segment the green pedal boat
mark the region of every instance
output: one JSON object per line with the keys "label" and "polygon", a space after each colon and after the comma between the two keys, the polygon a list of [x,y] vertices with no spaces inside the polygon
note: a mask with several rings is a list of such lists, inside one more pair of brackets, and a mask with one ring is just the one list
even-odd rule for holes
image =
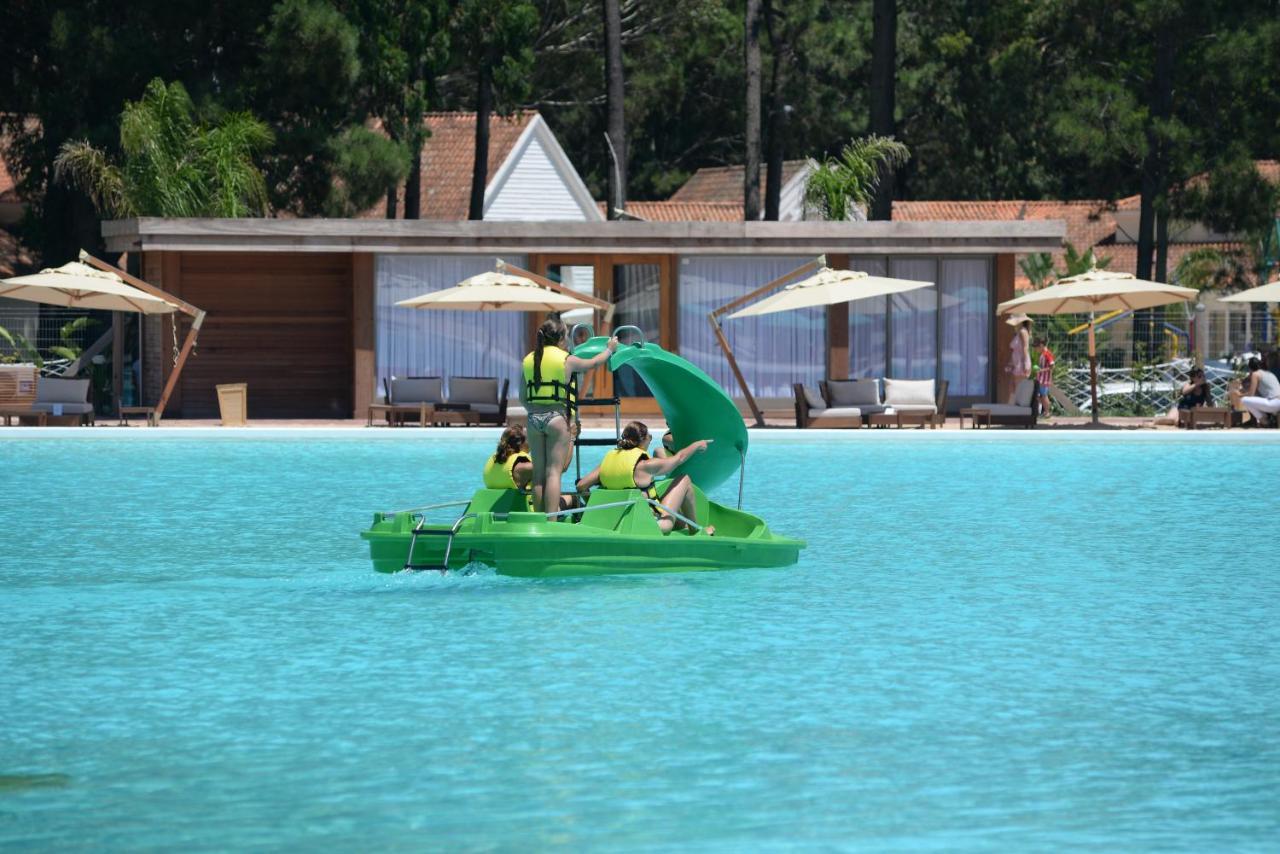
{"label": "green pedal boat", "polygon": [[[500,575],[550,577],[696,571],[793,565],[805,543],[772,533],[760,517],[711,501],[704,494],[742,471],[747,449],[747,430],[736,406],[712,379],[692,364],[652,343],[640,342],[620,346],[608,362],[611,372],[627,366],[641,376],[661,408],[678,447],[700,439],[714,439],[706,451],[690,458],[671,475],[688,474],[695,484],[697,523],[665,535],[658,526],[651,502],[640,490],[594,490],[585,508],[553,514],[528,512],[528,496],[515,490],[480,489],[468,500],[374,515],[373,525],[361,535],[369,544],[374,568],[382,573],[409,570],[458,570],[475,563],[493,567]],[[591,357],[605,345],[607,338],[593,337],[575,349],[576,355]],[[615,440],[583,439],[578,445],[612,445]],[[605,401],[582,401],[583,405],[606,402],[617,405],[616,398]],[[657,489],[661,495],[669,482],[660,482]],[[714,525],[714,537],[702,529]]]}

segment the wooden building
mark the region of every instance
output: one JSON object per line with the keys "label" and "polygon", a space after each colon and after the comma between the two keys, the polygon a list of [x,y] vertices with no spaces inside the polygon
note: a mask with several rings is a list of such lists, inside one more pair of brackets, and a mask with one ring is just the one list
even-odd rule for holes
{"label": "wooden building", "polygon": [[[394,306],[396,300],[452,285],[466,276],[492,268],[496,256],[590,290],[618,306],[613,323],[639,325],[651,339],[691,359],[736,394],[728,369],[710,334],[706,312],[823,253],[831,264],[938,283],[936,288],[840,306],[724,323],[750,383],[766,406],[787,397],[791,382],[850,376],[944,377],[952,383],[951,406],[999,395],[1010,330],[993,316],[996,303],[1013,296],[1016,254],[1058,249],[1065,230],[1060,221],[777,223],[542,222],[295,219],[182,220],[141,218],[103,223],[107,249],[125,253],[148,280],[208,311],[196,357],[189,362],[169,407],[173,415],[207,418],[216,414],[215,384],[248,382],[250,417],[346,417],[361,415],[389,375],[518,376],[518,360],[530,346],[532,317],[502,313],[419,312]],[[143,370],[145,395],[155,397],[166,374],[172,332],[159,321],[147,331]],[[652,408],[640,389],[624,389],[635,412]]]}

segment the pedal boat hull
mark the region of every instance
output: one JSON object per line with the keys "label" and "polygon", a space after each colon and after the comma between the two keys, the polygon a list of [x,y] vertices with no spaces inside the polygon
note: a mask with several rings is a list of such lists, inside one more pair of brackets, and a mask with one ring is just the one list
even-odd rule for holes
{"label": "pedal boat hull", "polygon": [[639,490],[596,490],[579,521],[549,520],[543,514],[528,512],[525,497],[514,490],[479,490],[459,517],[436,524],[424,522],[420,513],[375,514],[372,526],[361,535],[368,543],[375,570],[399,573],[406,565],[415,527],[438,533],[419,534],[412,550],[414,567],[443,569],[445,553],[449,548],[448,570],[458,570],[476,562],[494,568],[499,574],[533,578],[707,571],[744,568],[786,567],[795,563],[804,542],[772,534],[759,517],[711,502],[698,492],[698,519],[716,526],[716,536],[682,530],[663,534],[650,507]]}

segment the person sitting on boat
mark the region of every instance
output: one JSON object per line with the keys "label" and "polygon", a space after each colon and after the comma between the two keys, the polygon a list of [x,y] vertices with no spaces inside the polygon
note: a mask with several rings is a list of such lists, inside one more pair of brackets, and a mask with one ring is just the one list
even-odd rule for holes
{"label": "person sitting on boat", "polygon": [[[704,452],[712,440],[699,440],[665,458],[651,458],[645,450],[651,442],[647,426],[641,422],[632,421],[624,428],[615,449],[609,451],[599,466],[577,481],[577,491],[584,501],[591,487],[597,484],[606,489],[640,489],[650,500],[659,500],[654,483],[656,477],[669,473],[697,453]],[[696,500],[691,479],[683,473],[671,483],[654,512],[664,534],[684,525],[671,514],[678,513],[696,524]],[[714,526],[706,525],[701,529],[710,536],[715,534]]]}
{"label": "person sitting on boat", "polygon": [[483,481],[486,488],[526,490],[532,478],[533,466],[528,446],[525,427],[521,425],[507,426],[501,435],[495,453],[486,460],[483,472]]}
{"label": "person sitting on boat", "polygon": [[606,349],[593,358],[585,359],[570,355],[564,348],[567,330],[558,314],[552,313],[538,329],[536,348],[523,358],[523,382],[521,398],[527,413],[529,447],[532,460],[532,487],[535,512],[543,512],[560,506],[561,477],[569,463],[571,446],[570,415],[576,402],[571,379],[576,374],[585,372],[607,361],[618,345],[616,337],[610,339]]}
{"label": "person sitting on boat", "polygon": [[663,459],[672,456],[675,452],[674,439],[670,429],[661,436],[660,446],[654,451],[654,458],[659,459]]}

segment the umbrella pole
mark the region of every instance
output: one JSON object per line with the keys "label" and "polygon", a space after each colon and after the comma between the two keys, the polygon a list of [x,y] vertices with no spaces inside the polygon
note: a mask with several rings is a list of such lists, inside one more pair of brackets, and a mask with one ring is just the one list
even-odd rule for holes
{"label": "umbrella pole", "polygon": [[200,329],[205,317],[205,312],[198,310],[193,320],[192,327],[188,333],[174,366],[170,373],[155,409],[155,423],[159,424],[168,401],[175,387],[184,365],[193,348]]}
{"label": "umbrella pole", "polygon": [[1088,332],[1088,342],[1090,369],[1091,397],[1091,420],[1094,425],[1099,425],[1098,398],[1098,361],[1096,353],[1094,312],[1090,312]]}
{"label": "umbrella pole", "polygon": [[708,319],[718,342],[723,351],[751,411],[755,420],[756,426],[761,427],[765,426],[764,417],[754,397],[751,393],[730,346],[720,326],[714,313],[708,315]]}

